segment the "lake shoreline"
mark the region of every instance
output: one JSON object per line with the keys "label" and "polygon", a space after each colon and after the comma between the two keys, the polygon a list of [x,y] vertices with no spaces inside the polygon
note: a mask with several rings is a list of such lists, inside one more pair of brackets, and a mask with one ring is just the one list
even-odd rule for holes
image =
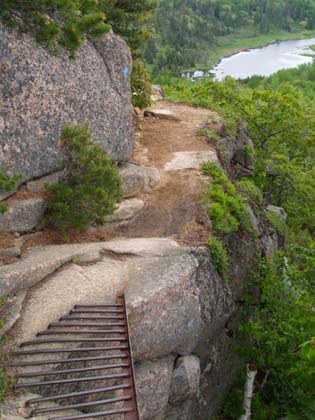
{"label": "lake shoreline", "polygon": [[199,70],[203,71],[206,73],[210,71],[215,67],[220,64],[223,59],[231,57],[241,52],[249,51],[286,41],[299,41],[299,40],[315,38],[315,31],[295,31],[293,32],[277,32],[269,34],[260,35],[256,37],[245,34],[230,35],[219,38],[219,44],[213,50],[209,51],[209,59],[208,63],[200,63],[192,68],[183,70],[180,72],[181,74],[188,73],[193,73]]}
{"label": "lake shoreline", "polygon": [[251,48],[245,47],[234,49],[227,52],[221,57],[211,69],[202,70],[198,70],[193,73],[183,73],[182,77],[196,80],[200,78],[210,77],[217,81],[221,81],[228,76],[241,80],[247,79],[255,75],[263,77],[268,77],[281,70],[295,68],[303,64],[311,63],[314,59],[313,52],[315,48],[315,37],[313,33],[311,37],[300,39],[300,38],[281,40],[274,40],[260,47],[256,45]]}

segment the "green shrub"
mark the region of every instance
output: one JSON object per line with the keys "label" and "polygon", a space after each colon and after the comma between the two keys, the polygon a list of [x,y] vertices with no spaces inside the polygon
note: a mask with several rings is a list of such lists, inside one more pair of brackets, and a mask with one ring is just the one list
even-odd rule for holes
{"label": "green shrub", "polygon": [[237,185],[241,193],[245,200],[253,209],[256,214],[257,214],[262,207],[263,203],[263,194],[259,187],[257,187],[253,181],[249,179],[243,179],[239,181],[238,180]]}
{"label": "green shrub", "polygon": [[131,80],[132,103],[136,107],[143,109],[149,106],[151,102],[151,89],[150,76],[143,62],[139,60],[135,60],[133,64],[133,70]]}
{"label": "green shrub", "polygon": [[[4,171],[0,171],[0,193],[3,192],[8,192],[13,191],[17,188],[18,184],[21,179],[21,175],[17,174],[10,175]],[[6,204],[0,203],[0,214],[4,214],[7,210]]]}
{"label": "green shrub", "polygon": [[214,238],[211,238],[205,242],[205,244],[209,249],[213,264],[222,278],[226,280],[227,278],[227,273],[229,265],[229,261],[228,258],[227,253],[222,244],[218,239]]}
{"label": "green shrub", "polygon": [[202,167],[202,171],[204,175],[211,176],[212,180],[207,187],[203,195],[203,202],[207,209],[208,214],[212,221],[214,230],[218,233],[225,234],[236,232],[240,229],[251,231],[252,229],[245,202],[244,202],[243,198],[238,195],[234,186],[228,179],[219,165],[214,162],[206,162]]}
{"label": "green shrub", "polygon": [[0,17],[3,22],[12,26],[16,26],[23,31],[30,32],[35,35],[36,40],[53,49],[66,49],[70,51],[72,55],[80,48],[83,43],[85,34],[94,37],[98,37],[110,31],[110,26],[105,23],[105,15],[101,8],[98,0],[44,0],[28,1],[2,0],[0,12]]}
{"label": "green shrub", "polygon": [[113,213],[115,209],[115,204],[122,199],[121,179],[117,167],[113,165],[107,156],[105,150],[100,146],[93,143],[91,139],[91,134],[87,126],[81,128],[66,125],[61,132],[60,144],[65,156],[65,173],[64,180],[56,184],[46,187],[50,193],[50,197],[47,205],[48,209],[47,220],[48,224],[58,229],[65,231],[72,229],[80,230],[84,230],[91,224],[104,224],[108,215]]}
{"label": "green shrub", "polygon": [[266,215],[267,219],[274,228],[281,236],[285,236],[286,230],[286,225],[283,221],[279,215],[274,212],[270,211],[266,211]]}

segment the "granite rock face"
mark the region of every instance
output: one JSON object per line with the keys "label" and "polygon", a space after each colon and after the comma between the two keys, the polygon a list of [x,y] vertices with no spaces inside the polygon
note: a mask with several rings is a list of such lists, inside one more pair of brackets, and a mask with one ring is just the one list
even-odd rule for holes
{"label": "granite rock face", "polygon": [[62,154],[57,143],[61,128],[65,123],[76,124],[89,123],[95,141],[104,147],[113,160],[127,160],[132,154],[134,138],[133,120],[130,87],[130,76],[132,69],[132,61],[129,49],[125,42],[113,33],[109,33],[103,40],[93,43],[87,40],[74,61],[66,55],[55,56],[37,44],[28,36],[19,37],[16,33],[9,30],[0,25],[0,71],[1,75],[0,88],[0,166],[9,167],[11,171],[21,173],[24,181],[34,179],[61,169]]}
{"label": "granite rock face", "polygon": [[7,212],[0,216],[0,230],[23,233],[31,230],[37,226],[43,218],[46,207],[45,204],[45,200],[41,198],[32,198],[27,200],[15,201],[9,204]]}
{"label": "granite rock face", "polygon": [[167,406],[170,387],[173,369],[174,357],[170,356],[164,358],[151,361],[147,361],[137,364],[135,368],[136,383],[140,418],[143,419],[150,419],[163,414]]}
{"label": "granite rock face", "polygon": [[193,397],[197,394],[199,388],[200,376],[200,362],[199,358],[193,355],[188,355],[190,356],[181,357],[177,360],[173,374],[172,378],[170,395],[169,399],[170,403],[177,403],[189,399]]}

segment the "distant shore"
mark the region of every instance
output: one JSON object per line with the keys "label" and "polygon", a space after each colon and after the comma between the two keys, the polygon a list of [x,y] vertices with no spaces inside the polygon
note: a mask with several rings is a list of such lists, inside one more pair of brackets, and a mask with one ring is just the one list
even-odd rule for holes
{"label": "distant shore", "polygon": [[209,51],[209,58],[207,63],[197,63],[197,65],[192,68],[182,71],[181,73],[193,72],[199,70],[207,72],[220,63],[222,59],[227,58],[244,51],[248,51],[277,43],[282,41],[307,39],[315,37],[315,31],[304,30],[298,31],[297,30],[290,32],[273,32],[266,34],[256,36],[243,33],[233,34],[218,38],[218,43],[217,47]]}

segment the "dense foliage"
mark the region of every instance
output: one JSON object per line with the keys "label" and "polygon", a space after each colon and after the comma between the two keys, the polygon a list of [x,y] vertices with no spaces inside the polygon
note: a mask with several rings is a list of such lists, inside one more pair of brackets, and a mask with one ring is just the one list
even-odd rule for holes
{"label": "dense foliage", "polygon": [[[315,257],[314,247],[312,243],[308,248],[295,246],[288,258],[281,254],[272,262],[266,262],[262,267],[261,275],[262,287],[260,305],[248,304],[247,309],[249,321],[240,327],[241,334],[245,338],[241,353],[245,358],[256,365],[259,372],[259,376],[256,381],[256,390],[253,401],[254,419],[261,420],[285,417],[291,420],[312,420],[315,416],[315,340],[314,291]],[[227,414],[237,417],[239,412],[235,411],[236,406],[240,409],[242,399],[234,391],[229,403],[225,408]]]}
{"label": "dense foliage", "polygon": [[110,30],[110,26],[105,22],[105,15],[100,7],[99,0],[4,0],[1,2],[0,17],[4,23],[17,26],[24,31],[30,32],[34,34],[37,40],[56,50],[67,49],[72,55],[81,47],[85,35],[89,35],[94,37],[98,37],[106,33]]}
{"label": "dense foliage", "polygon": [[100,0],[102,10],[106,13],[107,22],[111,25],[114,32],[122,37],[126,40],[132,51],[135,58],[139,58],[140,50],[143,45],[152,35],[152,24],[148,21],[155,9],[156,4],[156,0]]}
{"label": "dense foliage", "polygon": [[228,78],[224,83],[215,83],[209,80],[194,84],[188,81],[180,81],[171,80],[172,87],[165,86],[165,92],[173,99],[187,102],[191,104],[204,106],[219,111],[224,116],[226,125],[231,134],[235,133],[240,121],[246,121],[256,149],[255,183],[263,190],[265,201],[275,205],[284,206],[289,216],[289,225],[296,229],[307,229],[311,234],[315,234],[315,170],[315,109],[313,103],[303,94],[287,84],[273,90],[265,88],[254,89]]}
{"label": "dense foliage", "polygon": [[[277,419],[308,420],[315,418],[315,341],[314,289],[315,267],[315,186],[314,182],[315,134],[315,107],[312,100],[313,74],[314,64],[295,70],[282,71],[267,79],[254,77],[246,83],[229,79],[221,83],[215,83],[209,80],[193,83],[186,80],[164,79],[164,90],[168,98],[195,105],[200,105],[216,111],[223,117],[227,133],[235,135],[240,124],[246,122],[255,145],[255,165],[253,178],[238,181],[237,189],[258,214],[263,214],[281,235],[285,235],[285,225],[278,215],[270,212],[262,212],[263,202],[283,206],[288,214],[287,248],[273,260],[264,260],[257,281],[261,288],[261,297],[259,301],[246,298],[244,307],[245,317],[237,333],[238,338],[243,338],[239,350],[245,360],[257,366],[258,370],[254,391],[252,420],[273,420]],[[223,403],[224,419],[237,419],[241,417],[245,372],[245,367],[239,381]],[[210,252],[220,268],[222,264],[222,249],[211,243]],[[220,173],[212,166],[207,169],[215,179],[220,179]],[[230,210],[226,207],[220,220],[229,221]],[[220,139],[215,145],[220,146]]]}
{"label": "dense foliage", "polygon": [[217,37],[226,36],[240,30],[239,28],[246,29],[249,36],[255,36],[275,30],[291,31],[297,27],[311,29],[315,29],[315,0],[309,0],[188,0],[159,0],[154,21],[157,35],[146,50],[146,60],[153,65],[155,74],[169,70],[175,70],[194,67],[199,63],[207,63],[208,52],[215,47],[218,41]]}
{"label": "dense foliage", "polygon": [[79,128],[81,127],[65,126],[62,131],[60,139],[60,146],[64,153],[64,179],[59,183],[47,186],[50,196],[47,204],[48,210],[47,220],[50,225],[58,229],[65,231],[72,229],[81,230],[85,229],[91,224],[103,225],[106,221],[106,216],[113,213],[115,209],[115,204],[122,199],[121,178],[115,165],[111,163],[104,149],[100,146],[92,142],[90,133],[87,127]]}

